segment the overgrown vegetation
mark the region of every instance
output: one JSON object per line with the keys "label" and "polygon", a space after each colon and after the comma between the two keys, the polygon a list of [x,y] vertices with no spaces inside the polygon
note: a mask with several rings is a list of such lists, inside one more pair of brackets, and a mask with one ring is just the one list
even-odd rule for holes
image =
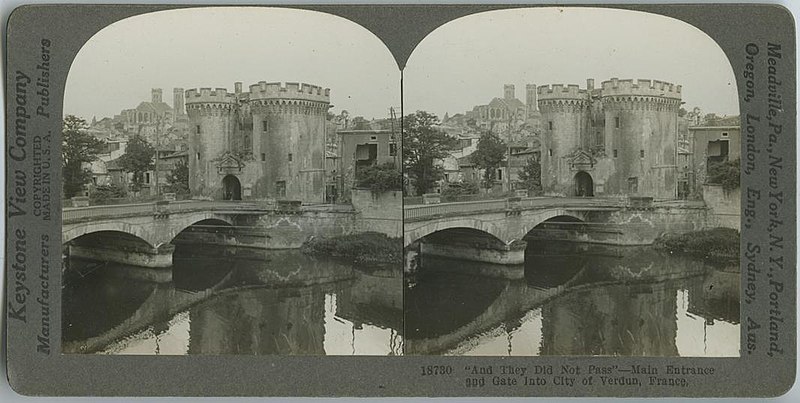
{"label": "overgrown vegetation", "polygon": [[720,259],[735,260],[739,260],[740,244],[740,235],[738,230],[727,228],[713,228],[715,229],[696,231],[683,234],[671,234],[663,235],[654,241],[654,248],[674,253],[683,253],[703,258],[709,260],[719,261]]}
{"label": "overgrown vegetation", "polygon": [[155,155],[155,148],[143,137],[139,135],[135,135],[128,143],[125,154],[119,158],[119,163],[122,169],[126,172],[132,173],[133,177],[130,189],[134,192],[138,192],[143,186],[146,172],[154,168],[153,159]]}
{"label": "overgrown vegetation", "polygon": [[707,183],[722,185],[723,189],[727,191],[738,189],[740,186],[740,158],[732,161],[719,162],[715,163],[709,163],[708,168]]}
{"label": "overgrown vegetation", "polygon": [[391,238],[382,233],[372,232],[330,237],[322,237],[314,238],[304,243],[301,249],[306,254],[338,257],[352,260],[356,264],[402,263],[403,259],[402,242],[396,238]]}
{"label": "overgrown vegetation", "polygon": [[440,122],[437,116],[423,111],[418,111],[403,118],[403,150],[404,172],[413,186],[415,195],[420,196],[431,191],[439,180],[444,177],[444,169],[436,162],[447,157],[450,151],[456,147],[457,143],[456,139],[447,135],[444,131],[438,129]]}
{"label": "overgrown vegetation", "polygon": [[176,193],[176,195],[184,196],[189,195],[189,172],[188,165],[185,160],[180,160],[167,178],[167,182],[166,191]]}
{"label": "overgrown vegetation", "polygon": [[403,186],[402,176],[393,163],[387,163],[368,167],[359,170],[357,178],[357,187],[368,188],[374,192],[397,191],[402,190]]}
{"label": "overgrown vegetation", "polygon": [[481,136],[477,145],[476,151],[471,154],[470,158],[477,168],[484,170],[483,181],[484,188],[488,189],[492,188],[496,179],[496,172],[505,158],[507,150],[507,145],[498,135],[489,131],[485,131]]}
{"label": "overgrown vegetation", "polygon": [[91,191],[90,196],[90,201],[92,205],[97,205],[104,204],[110,199],[119,198],[123,198],[127,196],[127,191],[122,187],[114,184],[105,185],[97,186]]}
{"label": "overgrown vegetation", "polygon": [[441,190],[441,198],[445,201],[454,201],[460,197],[478,194],[480,190],[477,183],[469,181],[464,181],[460,182],[453,182],[449,183]]}
{"label": "overgrown vegetation", "polygon": [[63,118],[62,135],[62,181],[64,197],[71,198],[81,194],[85,185],[92,179],[91,171],[87,168],[88,164],[96,160],[104,144],[105,143],[95,138],[87,132],[88,126],[85,120],[72,115],[68,115]]}
{"label": "overgrown vegetation", "polygon": [[541,183],[541,165],[535,158],[531,157],[526,161],[526,165],[518,172],[518,176],[523,188],[529,190],[531,196],[538,196],[543,194],[543,191]]}

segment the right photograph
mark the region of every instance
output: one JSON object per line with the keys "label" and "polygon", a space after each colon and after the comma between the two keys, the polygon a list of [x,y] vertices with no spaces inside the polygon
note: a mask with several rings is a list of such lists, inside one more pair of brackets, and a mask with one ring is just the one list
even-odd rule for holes
{"label": "right photograph", "polygon": [[740,353],[740,115],[736,79],[727,57],[714,40],[691,24],[656,14],[614,9],[569,7],[516,9],[485,12],[453,20],[433,31],[416,47],[403,72],[404,272],[404,353],[408,355],[738,357]]}

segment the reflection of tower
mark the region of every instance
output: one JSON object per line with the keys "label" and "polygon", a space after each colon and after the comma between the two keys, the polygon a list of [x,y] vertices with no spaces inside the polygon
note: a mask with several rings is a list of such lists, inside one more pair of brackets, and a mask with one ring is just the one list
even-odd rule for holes
{"label": "reflection of tower", "polygon": [[240,354],[263,355],[324,355],[324,293],[317,286],[309,289],[257,289],[239,292],[227,298],[218,298],[212,303],[208,302],[190,310],[191,321],[189,354]]}
{"label": "reflection of tower", "polygon": [[542,306],[542,355],[611,355],[634,356],[677,356],[678,352],[675,343],[677,332],[677,289],[669,283],[607,286],[574,293]]}

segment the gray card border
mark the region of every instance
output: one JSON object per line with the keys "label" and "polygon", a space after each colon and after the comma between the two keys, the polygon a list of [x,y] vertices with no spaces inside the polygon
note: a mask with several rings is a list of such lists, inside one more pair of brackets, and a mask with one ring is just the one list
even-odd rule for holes
{"label": "gray card border", "polygon": [[[796,56],[794,22],[791,13],[781,6],[766,4],[632,4],[610,5],[585,4],[586,7],[609,7],[649,12],[680,19],[703,30],[719,44],[729,58],[743,95],[747,43],[756,43],[762,50],[754,62],[760,94],[754,102],[740,102],[740,114],[766,116],[766,43],[781,43],[783,52],[777,77],[782,80],[783,111],[773,120],[783,124],[783,133],[768,153],[766,124],[758,125],[753,144],[762,151],[753,155],[758,169],[742,176],[743,205],[747,203],[746,190],[761,190],[762,197],[752,210],[757,218],[742,227],[742,253],[748,244],[768,245],[768,154],[782,158],[785,165],[774,174],[787,197],[775,209],[784,223],[771,233],[784,238],[784,248],[773,255],[762,252],[756,259],[756,267],[766,270],[769,256],[783,256],[785,267],[770,278],[785,285],[784,291],[774,293],[783,315],[778,344],[785,353],[769,358],[767,352],[770,281],[762,272],[750,284],[757,289],[756,302],[742,305],[742,358],[532,357],[460,357],[408,356],[404,357],[226,356],[153,357],[132,356],[60,355],[60,270],[51,269],[52,351],[48,356],[37,352],[36,304],[30,304],[31,315],[27,324],[15,319],[6,319],[8,381],[17,392],[28,395],[249,396],[710,396],[776,396],[786,392],[795,383],[796,349],[796,203],[795,141],[796,125]],[[40,39],[51,39],[51,117],[26,120],[28,137],[53,134],[52,155],[58,157],[60,124],[64,83],[71,62],[78,50],[94,33],[110,23],[132,15],[191,6],[185,5],[27,5],[14,10],[7,24],[6,105],[6,195],[15,195],[14,174],[17,170],[32,172],[32,158],[17,160],[9,152],[15,141],[15,71],[32,73],[40,58]],[[583,367],[611,364],[624,365],[642,364],[663,368],[669,365],[715,367],[714,375],[691,378],[689,388],[588,386],[520,388],[487,387],[480,389],[464,388],[461,368],[472,365],[575,365]],[[364,26],[382,39],[402,67],[416,44],[436,27],[449,20],[477,12],[516,7],[538,7],[547,5],[272,5],[278,7],[314,10],[342,16]],[[43,235],[60,241],[60,201],[52,204],[53,220],[45,223],[30,214],[6,218],[7,294],[6,314],[14,296],[15,273],[10,265],[16,253],[14,239],[18,230],[24,229],[29,246],[30,262],[42,257],[34,254]],[[755,334],[758,341],[753,354],[746,354],[745,337],[748,317],[763,325]],[[421,377],[419,368],[429,365],[450,365],[457,370],[453,376]],[[33,295],[42,291],[40,285],[28,278]],[[55,185],[59,183],[60,169],[51,170]],[[743,268],[742,290],[748,285]],[[60,158],[52,158],[53,166],[58,166]],[[747,155],[743,141],[743,158]]]}

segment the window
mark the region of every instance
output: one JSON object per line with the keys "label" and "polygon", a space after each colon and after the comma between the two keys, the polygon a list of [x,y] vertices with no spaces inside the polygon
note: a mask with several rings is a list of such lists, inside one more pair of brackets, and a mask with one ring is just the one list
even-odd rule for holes
{"label": "window", "polygon": [[370,136],[370,141],[377,141],[377,136]]}
{"label": "window", "polygon": [[636,177],[629,177],[628,180],[628,189],[630,193],[637,193],[638,191],[638,178]]}
{"label": "window", "polygon": [[284,181],[277,181],[276,184],[276,195],[279,197],[285,197],[286,195],[286,182]]}
{"label": "window", "polygon": [[723,137],[727,137],[725,138],[729,137],[729,133],[727,132],[722,132],[721,136]]}
{"label": "window", "polygon": [[200,158],[200,153],[198,153],[200,152],[196,153],[196,159],[199,160]]}
{"label": "window", "polygon": [[615,126],[616,128],[620,128],[620,119],[619,117],[615,117]]}
{"label": "window", "polygon": [[502,176],[502,169],[497,169],[497,178],[498,180],[502,180],[503,179]]}
{"label": "window", "polygon": [[618,157],[618,151],[619,150],[615,149],[613,151],[613,157],[616,158]]}
{"label": "window", "polygon": [[397,144],[395,143],[390,143],[389,146],[389,155],[392,156],[396,156],[397,154]]}
{"label": "window", "polygon": [[262,130],[265,132],[267,132],[269,127],[269,124],[267,120],[263,120],[265,121],[262,121]]}
{"label": "window", "polygon": [[549,130],[553,130],[553,123],[552,121],[548,121],[548,124]]}
{"label": "window", "polygon": [[553,153],[552,149],[548,149],[548,156],[553,156]]}
{"label": "window", "polygon": [[293,155],[292,153],[288,153],[288,161],[291,162],[293,161]]}
{"label": "window", "polygon": [[201,127],[200,125],[196,125],[196,134],[200,134],[201,132]]}
{"label": "window", "polygon": [[261,153],[261,161],[264,162],[266,161],[266,155],[265,153]]}
{"label": "window", "polygon": [[640,158],[644,158],[645,156],[645,150],[641,149],[643,150],[640,150]]}
{"label": "window", "polygon": [[145,183],[148,184],[149,184],[151,180],[151,176],[150,172],[146,172],[145,175]]}

